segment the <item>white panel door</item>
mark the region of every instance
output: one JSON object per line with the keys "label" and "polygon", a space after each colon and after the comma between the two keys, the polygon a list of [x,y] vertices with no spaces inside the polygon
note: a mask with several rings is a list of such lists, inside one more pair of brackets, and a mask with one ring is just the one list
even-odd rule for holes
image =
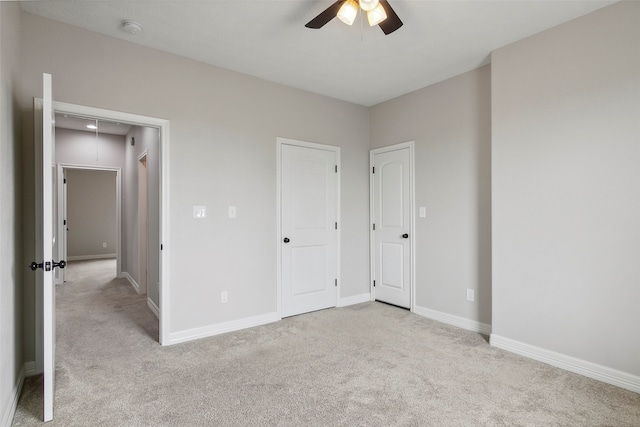
{"label": "white panel door", "polygon": [[390,151],[378,152],[373,151],[373,180],[373,202],[374,246],[373,250],[374,274],[374,299],[407,308],[411,308],[411,226],[412,222],[411,213],[411,158],[410,147]]}
{"label": "white panel door", "polygon": [[337,166],[337,151],[282,144],[281,149],[281,290],[282,317],[285,317],[336,306],[337,300],[337,200],[338,193]]}
{"label": "white panel door", "polygon": [[36,283],[42,304],[41,313],[42,334],[43,338],[41,351],[43,376],[43,421],[53,420],[55,380],[55,302],[54,271],[57,266],[64,268],[64,261],[56,262],[57,250],[55,238],[56,222],[55,210],[56,202],[55,180],[56,172],[54,156],[54,125],[53,114],[52,81],[51,76],[43,73],[42,123],[41,138],[42,145],[37,157],[37,167],[41,198],[37,203],[37,228],[36,249],[37,261],[32,262],[31,267],[36,273]]}

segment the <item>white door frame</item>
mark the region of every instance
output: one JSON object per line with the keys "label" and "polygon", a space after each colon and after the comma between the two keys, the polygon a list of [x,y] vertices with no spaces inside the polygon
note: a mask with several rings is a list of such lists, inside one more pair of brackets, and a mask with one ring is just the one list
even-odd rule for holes
{"label": "white door frame", "polygon": [[370,165],[369,169],[370,179],[370,224],[369,228],[370,232],[370,289],[371,301],[375,301],[375,288],[372,283],[375,277],[375,237],[373,229],[374,219],[374,176],[373,172],[374,162],[374,156],[377,154],[409,148],[410,160],[410,188],[409,192],[410,196],[410,209],[411,215],[409,236],[411,236],[410,240],[411,254],[410,261],[411,267],[410,269],[411,285],[410,296],[411,294],[410,309],[412,313],[415,309],[415,245],[416,241],[415,228],[415,144],[413,140],[406,142],[370,150]]}
{"label": "white door frame", "polygon": [[122,219],[122,172],[121,168],[62,163],[57,163],[58,184],[58,231],[57,229],[59,253],[62,253],[61,258],[68,261],[67,244],[67,235],[65,232],[65,226],[64,221],[66,217],[64,214],[64,206],[67,202],[66,198],[67,194],[63,194],[62,188],[63,186],[64,172],[69,169],[84,170],[107,171],[116,172],[116,263],[117,267],[116,272],[116,277],[121,277],[122,269],[122,250],[121,245],[122,227],[121,229]]}
{"label": "white door frame", "polygon": [[341,282],[341,231],[342,227],[341,218],[341,170],[340,147],[302,141],[278,137],[276,138],[277,152],[277,238],[276,244],[277,250],[277,281],[276,304],[278,317],[282,319],[282,273],[281,269],[282,263],[282,227],[281,223],[282,215],[281,209],[282,197],[282,184],[281,180],[282,166],[282,145],[290,145],[300,147],[332,151],[336,153],[336,162],[338,166],[337,177],[337,204],[336,221],[338,221],[336,254],[337,258],[337,263],[336,267],[338,282],[336,288],[336,305],[339,306]]}
{"label": "white door frame", "polygon": [[[121,123],[155,128],[159,129],[160,159],[159,171],[160,201],[160,219],[159,240],[161,245],[160,256],[159,287],[159,344],[164,345],[170,345],[170,281],[170,216],[170,165],[169,161],[170,145],[170,124],[169,120],[128,113],[56,101],[53,101],[53,110],[57,113],[65,113],[84,117],[115,121]],[[40,318],[36,317],[36,372],[42,372],[43,349],[42,342],[43,333]],[[42,115],[43,102],[41,98],[34,98],[34,116]],[[36,287],[36,310],[42,307],[42,290]],[[36,119],[36,147],[42,146],[41,137],[42,132],[38,133],[40,125]],[[41,195],[35,194],[36,200]],[[38,247],[38,240],[35,246]]]}
{"label": "white door frame", "polygon": [[149,252],[148,243],[149,239],[148,226],[149,211],[148,196],[148,168],[147,166],[148,154],[146,149],[138,157],[136,162],[138,181],[137,213],[138,217],[138,286],[137,292],[147,295],[148,285],[148,256]]}

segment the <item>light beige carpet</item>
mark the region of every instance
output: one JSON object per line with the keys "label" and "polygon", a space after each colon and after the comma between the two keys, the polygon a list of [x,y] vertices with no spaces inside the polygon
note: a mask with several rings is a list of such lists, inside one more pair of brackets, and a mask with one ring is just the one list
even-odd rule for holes
{"label": "light beige carpet", "polygon": [[[286,319],[272,324],[169,347],[157,345],[157,319],[147,307],[145,297],[137,295],[126,281],[113,279],[115,268],[111,261],[72,263],[69,267],[69,281],[57,288],[57,383],[54,426],[490,426],[640,426],[640,395],[488,346],[486,337],[417,316],[407,311],[379,303],[370,303],[316,312]],[[27,379],[13,426],[41,425],[41,378]]]}

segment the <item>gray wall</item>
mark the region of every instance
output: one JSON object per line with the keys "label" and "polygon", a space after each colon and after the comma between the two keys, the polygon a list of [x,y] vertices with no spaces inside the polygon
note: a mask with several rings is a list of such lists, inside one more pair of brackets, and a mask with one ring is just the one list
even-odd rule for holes
{"label": "gray wall", "polygon": [[[411,140],[415,141],[415,183],[416,225],[415,235],[416,261],[416,311],[429,315],[454,315],[469,321],[469,325],[482,326],[486,330],[491,322],[491,197],[490,189],[491,119],[490,66],[485,66],[478,69],[423,89],[380,104],[371,108],[370,123],[371,147],[376,148]],[[467,302],[466,288],[475,289],[475,302]],[[418,208],[426,207],[426,218],[418,217]]]}
{"label": "gray wall", "polygon": [[26,268],[26,261],[21,257],[22,247],[22,185],[21,114],[17,104],[18,80],[20,71],[19,50],[20,24],[20,10],[17,4],[0,2],[0,200],[0,259],[2,263],[0,270],[0,425],[10,425],[10,417],[24,364],[22,320],[24,316],[22,305],[23,274],[30,274]]}
{"label": "gray wall", "polygon": [[577,358],[635,375],[640,375],[640,196],[640,12],[640,2],[621,2],[498,50],[492,56],[493,174],[493,335]]}
{"label": "gray wall", "polygon": [[[125,137],[121,135],[115,135],[99,133],[97,139],[94,132],[56,128],[56,162],[67,165],[112,168],[120,168],[126,176],[125,147]],[[76,224],[76,218],[84,222],[92,222],[90,217],[84,216],[78,211],[78,217],[69,220],[69,229],[68,256],[78,256],[112,254],[117,252],[115,236],[117,232],[116,225],[112,223],[115,217],[108,215],[108,223],[111,231],[105,229],[107,222],[98,221],[95,225],[99,227],[92,232],[84,229],[85,227],[92,228],[87,224],[81,225],[82,232],[80,236],[74,233],[78,230]],[[77,190],[82,192],[82,197],[98,198],[101,194],[97,193],[92,195],[90,186],[85,183],[76,182]],[[123,228],[121,239],[122,247],[126,246],[128,237]],[[113,209],[101,210],[90,207],[97,214],[115,211],[115,204]],[[91,204],[94,206],[106,202],[106,200],[96,200]],[[70,198],[74,197],[73,189],[68,188]],[[104,250],[101,244],[106,241],[108,247]],[[77,170],[67,169],[71,173],[77,173]],[[113,199],[109,199],[110,203],[115,203],[115,194]],[[95,185],[102,185],[106,183],[94,182]],[[74,247],[73,238],[79,246]],[[110,190],[116,189],[114,183]],[[112,236],[105,241],[106,236]],[[96,177],[99,175],[88,175]],[[121,194],[121,204],[123,199]]]}
{"label": "gray wall", "polygon": [[[142,47],[27,14],[22,14],[23,62],[25,137],[29,151],[34,150],[30,99],[41,94],[41,74],[46,71],[53,75],[54,97],[61,101],[169,119],[171,123],[170,170],[170,272],[171,306],[168,314],[172,333],[276,312],[276,140],[278,136],[340,146],[342,150],[342,249],[341,297],[365,294],[369,288],[368,245],[368,109]],[[33,167],[25,162],[25,195],[33,197]],[[207,220],[193,220],[192,205],[207,205]],[[228,205],[238,206],[238,218],[232,221],[226,215]],[[223,289],[229,291],[229,303],[220,305],[220,293]],[[24,220],[31,224],[33,208],[29,205]],[[33,326],[33,311],[30,307],[26,319]],[[33,360],[33,352],[28,351],[26,360]],[[30,281],[25,287],[32,289],[34,285]]]}
{"label": "gray wall", "polygon": [[[68,169],[66,173],[67,187],[67,251],[68,259],[74,259],[106,257],[116,254],[117,232],[117,211],[116,172],[84,169]],[[103,249],[103,243],[107,243],[107,247]]]}
{"label": "gray wall", "polygon": [[117,168],[125,169],[125,137],[120,135],[115,135],[99,133],[97,139],[94,132],[90,132],[58,128],[55,129],[56,148],[56,162],[75,165]]}
{"label": "gray wall", "polygon": [[[139,281],[138,246],[138,158],[143,152],[147,151],[148,221],[147,268],[147,295],[158,307],[159,303],[158,285],[159,281],[159,248],[160,244],[159,237],[160,224],[159,219],[160,206],[159,169],[160,160],[159,145],[159,129],[138,126],[134,126],[126,137],[126,147],[125,152],[126,172],[124,178],[124,207],[123,232],[126,236],[126,243],[123,247],[123,268],[134,280]],[[135,145],[131,146],[131,137],[135,138]]]}

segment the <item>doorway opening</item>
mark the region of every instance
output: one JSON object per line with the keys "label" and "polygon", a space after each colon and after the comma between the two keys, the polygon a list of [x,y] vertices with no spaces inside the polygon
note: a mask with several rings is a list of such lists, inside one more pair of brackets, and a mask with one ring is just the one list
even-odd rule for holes
{"label": "doorway opening", "polygon": [[[57,236],[59,257],[67,262],[97,259],[115,259],[113,277],[120,277],[122,264],[121,235],[122,212],[121,207],[121,178],[122,172],[120,168],[81,166],[58,162],[57,167],[58,200],[57,205]],[[67,271],[58,268],[55,272],[55,285],[64,283]],[[64,145],[63,141],[58,141],[58,145]]]}
{"label": "doorway opening", "polygon": [[[147,223],[155,229],[155,239],[149,241],[148,246],[156,248],[155,269],[155,293],[153,305],[149,297],[147,303],[158,319],[158,340],[161,345],[169,345],[169,321],[168,310],[170,294],[168,284],[170,251],[168,247],[169,239],[169,175],[168,164],[169,142],[169,121],[162,119],[79,105],[53,101],[52,108],[57,118],[66,116],[91,120],[103,125],[125,125],[137,129],[139,133],[126,136],[124,144],[128,147],[138,149],[142,147],[142,133],[155,134],[155,163],[151,165],[149,153],[147,157],[148,177],[155,173],[155,191],[152,202],[157,206],[155,218]],[[120,242],[116,244],[120,254],[117,258],[123,263],[118,262],[117,272],[128,279],[135,277],[127,273],[128,266],[123,265],[125,258],[135,250],[135,268],[137,277],[137,249],[132,242],[124,241],[123,236],[132,234],[126,227],[132,224],[137,224],[137,213],[135,218],[130,218],[122,211],[120,236]],[[105,159],[109,152],[93,135],[94,143],[85,143],[78,146],[72,151],[77,154],[94,155],[92,161],[70,160],[64,166],[100,168],[100,159]],[[43,309],[44,294],[41,287],[36,287],[36,359],[35,372],[44,372],[44,333],[43,318],[39,316]],[[34,106],[36,117],[43,111],[43,99],[35,99]],[[54,228],[64,230],[59,224],[64,220],[55,207]],[[42,122],[36,120],[36,136],[42,136]],[[123,204],[132,202],[127,201],[127,193],[123,190],[118,200]],[[133,166],[137,168],[138,154],[132,149]],[[121,187],[126,188],[127,174],[121,173]],[[137,185],[132,193],[137,202]],[[53,145],[54,152],[56,144],[54,137]],[[55,201],[62,197],[56,194]],[[120,165],[123,172],[125,165]],[[41,138],[36,143],[41,144]],[[53,236],[57,236],[56,229]]]}
{"label": "doorway opening", "polygon": [[[159,319],[160,239],[160,166],[160,136],[158,128],[56,112],[55,160],[58,168],[57,185],[57,235],[58,254],[68,261],[110,258],[117,258],[113,278],[126,278],[138,294],[143,294],[147,299],[147,305]],[[63,282],[65,271],[60,269],[56,271],[58,285]],[[85,269],[95,264],[87,263]]]}

